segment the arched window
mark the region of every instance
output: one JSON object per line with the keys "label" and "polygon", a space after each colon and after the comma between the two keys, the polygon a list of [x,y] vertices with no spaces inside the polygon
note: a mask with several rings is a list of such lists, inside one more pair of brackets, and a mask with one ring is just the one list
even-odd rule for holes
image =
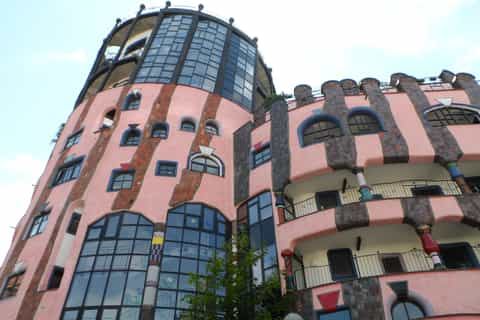
{"label": "arched window", "polygon": [[205,131],[207,134],[214,135],[219,135],[219,130],[218,126],[215,122],[210,120],[211,121],[207,121],[205,125]]}
{"label": "arched window", "polygon": [[116,113],[116,109],[112,109],[104,115],[104,118],[102,124],[102,128],[109,128],[113,126],[115,118]]}
{"label": "arched window", "polygon": [[191,132],[195,132],[196,128],[195,123],[193,120],[187,119],[183,119],[181,125],[181,130],[184,131]]}
{"label": "arched window", "polygon": [[[230,225],[220,211],[201,204],[188,203],[172,209],[168,211],[162,259],[160,267],[159,286],[156,302],[155,319],[177,319],[176,315],[189,308],[188,302],[184,299],[196,291],[195,285],[190,283],[190,274],[194,273],[203,276],[207,275],[207,265],[209,260],[214,257],[225,258],[224,244],[229,237]],[[216,295],[225,296],[224,290],[217,290]]]}
{"label": "arched window", "polygon": [[340,123],[337,118],[327,115],[320,115],[318,116],[314,116],[304,121],[300,127],[301,131],[300,141],[302,146],[307,146],[312,144],[321,143],[328,139],[342,136],[343,132],[341,128]]}
{"label": "arched window", "polygon": [[142,216],[134,213],[126,212],[122,212],[109,215],[89,226],[71,284],[64,308],[62,320],[99,319],[126,319],[139,320],[144,290],[153,234],[153,224]]}
{"label": "arched window", "polygon": [[152,138],[156,138],[167,139],[168,137],[168,124],[166,123],[157,123],[153,125],[151,131],[151,136]]}
{"label": "arched window", "polygon": [[209,156],[201,154],[195,154],[190,157],[189,165],[189,169],[196,172],[207,173],[219,176],[223,176],[223,164],[220,159],[219,159],[213,155]]}
{"label": "arched window", "polygon": [[139,144],[140,142],[141,136],[141,132],[140,130],[135,128],[136,127],[131,127],[125,131],[122,136],[121,145],[122,146],[135,146]]}
{"label": "arched window", "polygon": [[140,92],[136,91],[133,92],[128,94],[126,97],[122,106],[122,110],[134,110],[139,109],[141,99],[141,95]]}
{"label": "arched window", "polygon": [[378,117],[375,112],[366,108],[359,108],[356,110],[352,110],[348,117],[348,123],[349,129],[352,135],[361,135],[377,133],[383,131],[383,127]]}
{"label": "arched window", "polygon": [[480,124],[480,116],[479,111],[473,108],[468,108],[457,105],[452,106],[443,107],[436,107],[426,111],[425,115],[427,119],[433,127],[441,127],[451,125]]}
{"label": "arched window", "polygon": [[417,304],[411,301],[406,300],[404,301],[399,301],[394,304],[391,311],[392,320],[402,320],[421,319],[425,317],[425,313],[421,307]]}

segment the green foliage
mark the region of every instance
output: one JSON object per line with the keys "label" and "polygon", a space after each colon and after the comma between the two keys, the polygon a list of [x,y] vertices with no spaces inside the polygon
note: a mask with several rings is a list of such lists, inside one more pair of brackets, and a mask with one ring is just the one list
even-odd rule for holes
{"label": "green foliage", "polygon": [[274,320],[281,319],[287,313],[291,304],[291,297],[281,296],[280,279],[278,273],[258,286],[251,282],[251,269],[264,256],[264,252],[255,251],[249,248],[248,236],[240,235],[227,243],[225,247],[226,254],[225,259],[219,258],[212,258],[208,263],[208,274],[205,278],[195,274],[191,274],[191,283],[197,285],[198,291],[196,295],[192,295],[187,298],[192,310],[181,316],[186,320],[214,320],[218,319],[239,320],[255,319],[260,320]]}

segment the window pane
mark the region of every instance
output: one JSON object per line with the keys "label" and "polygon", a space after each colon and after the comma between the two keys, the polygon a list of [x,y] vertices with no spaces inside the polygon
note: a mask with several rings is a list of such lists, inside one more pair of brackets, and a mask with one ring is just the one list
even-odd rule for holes
{"label": "window pane", "polygon": [[127,284],[124,295],[123,302],[126,305],[140,305],[143,297],[143,292],[145,281],[145,272],[129,272],[128,277]]}
{"label": "window pane", "polygon": [[120,317],[119,320],[136,320],[140,319],[140,308],[125,307],[121,309]]}
{"label": "window pane", "polygon": [[159,283],[159,287],[165,289],[176,289],[177,287],[178,274],[165,273],[161,273],[160,276]]}
{"label": "window pane", "polygon": [[120,305],[121,303],[122,295],[126,280],[127,276],[127,272],[111,272],[104,301],[104,305]]}
{"label": "window pane", "polygon": [[90,276],[90,273],[80,273],[75,275],[72,283],[68,299],[66,305],[68,307],[77,307],[82,305],[83,300],[86,290]]}
{"label": "window pane", "polygon": [[108,272],[92,272],[92,278],[90,282],[87,295],[85,301],[85,306],[96,306],[101,304],[106,283],[108,275]]}

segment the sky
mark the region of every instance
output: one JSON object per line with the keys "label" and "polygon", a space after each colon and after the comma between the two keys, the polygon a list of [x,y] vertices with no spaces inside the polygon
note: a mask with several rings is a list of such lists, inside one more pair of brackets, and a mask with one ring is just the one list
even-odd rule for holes
{"label": "sky", "polygon": [[[225,19],[233,17],[237,27],[252,37],[259,37],[258,46],[267,65],[273,69],[272,73],[277,92],[292,93],[295,85],[308,84],[317,90],[324,81],[351,78],[358,81],[366,77],[374,77],[382,81],[388,81],[391,73],[402,72],[418,77],[437,76],[444,69],[475,74],[480,77],[480,42],[478,36],[480,25],[480,0],[416,0],[388,1],[382,0],[344,1],[298,0],[294,1],[222,0],[203,0],[204,10]],[[2,95],[5,99],[0,112],[5,135],[0,141],[0,197],[3,209],[0,218],[0,264],[10,246],[15,226],[28,207],[33,188],[43,170],[53,146],[51,142],[60,124],[66,120],[82,87],[103,39],[114,25],[117,17],[129,17],[135,14],[141,2],[130,0],[88,0],[78,1],[48,0],[40,1],[11,1],[3,12],[0,38],[3,42],[0,85]],[[186,5],[197,7],[200,1],[173,1],[173,6]],[[164,6],[164,1],[143,1],[147,7]]]}

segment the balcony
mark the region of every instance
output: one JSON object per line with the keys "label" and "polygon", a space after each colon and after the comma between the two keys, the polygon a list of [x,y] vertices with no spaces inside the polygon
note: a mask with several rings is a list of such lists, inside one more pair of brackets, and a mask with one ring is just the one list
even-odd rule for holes
{"label": "balcony", "polygon": [[[455,181],[447,180],[406,180],[390,183],[383,183],[371,185],[372,191],[376,199],[394,199],[415,197],[414,191],[426,187],[438,187],[439,195],[451,196],[463,194]],[[335,193],[338,197],[336,205],[332,204],[332,200],[325,204],[315,196],[296,202],[287,204],[284,212],[285,216],[285,221],[289,221],[310,214],[337,206],[341,206],[360,202],[361,195],[357,188],[352,187]]]}

